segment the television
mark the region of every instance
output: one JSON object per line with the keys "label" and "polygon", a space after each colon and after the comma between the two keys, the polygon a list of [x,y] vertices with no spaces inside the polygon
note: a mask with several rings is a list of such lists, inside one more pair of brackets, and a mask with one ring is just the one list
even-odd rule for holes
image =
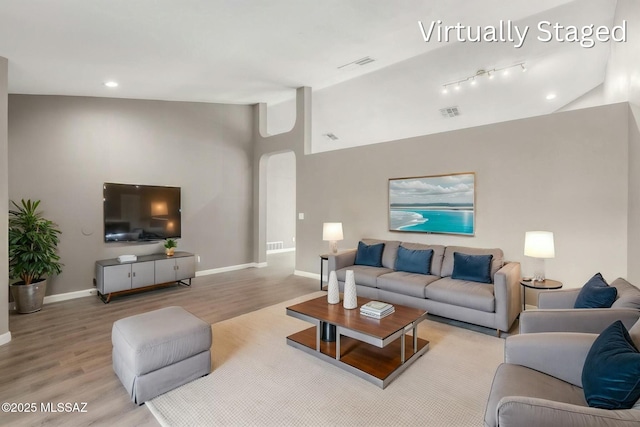
{"label": "television", "polygon": [[157,186],[111,183],[104,183],[103,190],[104,220],[104,242],[137,242],[150,241],[181,237],[181,187]]}

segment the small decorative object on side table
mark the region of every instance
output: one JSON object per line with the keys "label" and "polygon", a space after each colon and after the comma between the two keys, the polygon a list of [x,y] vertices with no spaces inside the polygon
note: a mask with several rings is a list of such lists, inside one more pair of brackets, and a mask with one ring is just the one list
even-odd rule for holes
{"label": "small decorative object on side table", "polygon": [[536,281],[531,279],[527,280],[523,279],[520,282],[523,288],[523,311],[527,310],[526,309],[526,288],[542,290],[550,290],[559,289],[563,286],[562,282],[556,281],[557,280],[546,279],[542,281]]}

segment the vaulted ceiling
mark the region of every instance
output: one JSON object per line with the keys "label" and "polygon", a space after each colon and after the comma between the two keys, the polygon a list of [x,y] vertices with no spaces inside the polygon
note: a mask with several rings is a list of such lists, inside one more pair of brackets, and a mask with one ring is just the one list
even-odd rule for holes
{"label": "vaulted ceiling", "polygon": [[[611,43],[597,43],[589,49],[577,43],[539,41],[537,26],[541,21],[577,26],[613,26],[617,0],[428,0],[269,0],[134,0],[1,0],[0,5],[0,55],[9,59],[9,93],[89,96],[250,104],[260,102],[276,104],[291,98],[296,87],[311,86],[320,104],[314,140],[329,132],[345,135],[353,146],[372,141],[347,135],[346,123],[365,119],[380,110],[401,112],[406,123],[421,122],[421,126],[404,126],[401,133],[375,128],[378,141],[423,133],[428,121],[432,133],[452,128],[439,114],[440,108],[458,106],[463,115],[454,127],[464,127],[555,111],[597,88],[604,81]],[[530,26],[530,33],[521,48],[510,42],[425,42],[417,21],[430,25],[501,26]],[[505,67],[524,62],[527,73],[517,73],[519,67],[512,68],[512,76],[490,79],[484,73],[473,87],[466,81],[460,91],[441,92],[443,84],[471,77],[479,71]],[[356,98],[363,106],[353,119],[344,115],[343,108],[328,108],[333,102],[352,105]],[[104,86],[107,80],[116,80],[120,86],[111,89]],[[364,65],[350,64],[365,57],[375,60]],[[545,99],[552,92],[556,99]]]}

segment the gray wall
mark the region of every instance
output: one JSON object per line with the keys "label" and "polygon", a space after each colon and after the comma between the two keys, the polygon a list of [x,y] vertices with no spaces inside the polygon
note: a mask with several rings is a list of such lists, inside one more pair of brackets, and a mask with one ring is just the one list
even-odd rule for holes
{"label": "gray wall", "polygon": [[252,106],[76,97],[11,95],[9,99],[9,197],[14,200],[24,198],[41,199],[45,215],[59,224],[62,231],[60,254],[65,267],[49,288],[47,293],[55,294],[92,288],[94,260],[116,257],[121,254],[147,254],[163,251],[161,243],[139,245],[103,243],[102,186],[103,182],[115,182],[181,186],[182,190],[182,237],[178,249],[198,254],[201,258],[198,271],[252,262]]}
{"label": "gray wall", "polygon": [[295,219],[296,205],[295,190],[296,192],[296,158],[294,152],[288,152],[269,156],[267,163],[267,242],[272,242],[283,241],[283,249],[295,248],[295,231],[296,223]]}
{"label": "gray wall", "polygon": [[[522,262],[524,275],[532,275],[533,261],[523,255],[524,235],[527,230],[549,230],[555,232],[556,258],[546,262],[547,277],[563,281],[566,287],[579,287],[598,270],[610,281],[627,273],[628,143],[628,103],[555,114],[380,144],[304,156],[297,161],[298,212],[305,212],[305,221],[298,221],[296,270],[319,272],[318,254],[327,251],[322,238],[322,223],[327,220],[342,221],[345,235],[341,248],[355,247],[361,237],[374,237],[452,245],[502,248],[507,259]],[[387,218],[388,178],[443,174],[476,171],[476,237],[389,232]]]}
{"label": "gray wall", "polygon": [[0,340],[2,340],[2,336],[9,333],[8,312],[7,308],[8,304],[8,129],[8,60],[0,56],[0,286],[2,289],[0,291]]}

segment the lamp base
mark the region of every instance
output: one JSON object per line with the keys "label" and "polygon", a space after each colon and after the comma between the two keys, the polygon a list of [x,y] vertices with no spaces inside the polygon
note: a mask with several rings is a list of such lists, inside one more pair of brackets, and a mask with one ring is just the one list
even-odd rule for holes
{"label": "lamp base", "polygon": [[536,258],[535,260],[536,262],[532,281],[537,282],[541,282],[545,281],[545,276],[544,259],[542,258]]}
{"label": "lamp base", "polygon": [[331,253],[336,254],[338,251],[338,242],[336,241],[330,241],[329,243],[330,251]]}

